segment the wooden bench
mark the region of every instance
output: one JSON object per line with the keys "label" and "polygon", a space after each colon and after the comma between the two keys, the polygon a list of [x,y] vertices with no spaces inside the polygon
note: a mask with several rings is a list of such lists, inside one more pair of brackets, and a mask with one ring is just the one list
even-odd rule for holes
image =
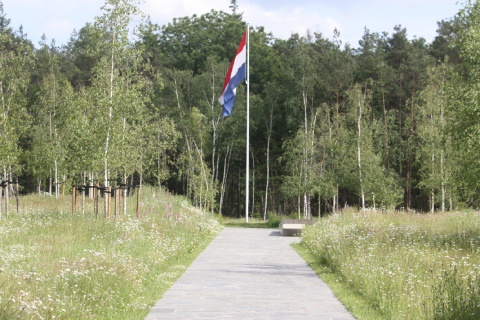
{"label": "wooden bench", "polygon": [[303,229],[305,225],[313,224],[315,222],[311,220],[293,219],[285,219],[283,220],[282,220],[279,226],[281,236],[300,236]]}

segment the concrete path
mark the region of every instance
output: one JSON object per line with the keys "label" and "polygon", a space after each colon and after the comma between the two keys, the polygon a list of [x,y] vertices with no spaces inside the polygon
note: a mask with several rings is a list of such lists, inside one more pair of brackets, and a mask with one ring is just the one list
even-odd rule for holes
{"label": "concrete path", "polygon": [[289,244],[300,241],[298,237],[281,237],[279,231],[272,229],[255,229],[225,228],[220,233],[187,270],[154,306],[146,319],[310,319],[354,319],[328,288],[293,249]]}

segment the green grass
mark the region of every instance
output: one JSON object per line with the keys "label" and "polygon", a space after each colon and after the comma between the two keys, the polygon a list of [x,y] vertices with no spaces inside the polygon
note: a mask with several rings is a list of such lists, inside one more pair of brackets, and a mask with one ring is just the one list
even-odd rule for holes
{"label": "green grass", "polygon": [[[337,215],[322,219],[316,224],[305,228],[302,233],[302,248],[300,252],[330,285],[338,297],[358,319],[374,319],[379,317],[389,319],[480,319],[480,212],[462,212],[424,215],[369,212],[365,214],[351,213]],[[364,310],[372,310],[375,315],[364,314]],[[340,289],[336,289],[337,282],[341,284]],[[307,250],[308,255],[302,254],[302,250]],[[353,303],[358,300],[359,304]]]}
{"label": "green grass", "polygon": [[146,188],[143,192],[139,212],[135,213],[136,197],[129,198],[129,209],[126,216],[119,215],[115,221],[105,219],[103,215],[94,216],[92,203],[87,202],[85,215],[71,213],[70,197],[56,200],[51,197],[39,196],[21,197],[22,214],[11,213],[0,221],[0,319],[20,318],[25,319],[57,318],[64,319],[143,319],[155,303],[222,228],[213,217],[190,206],[187,200]]}
{"label": "green grass", "polygon": [[356,318],[360,320],[382,320],[386,319],[385,315],[377,308],[372,308],[368,301],[360,293],[345,282],[343,278],[329,268],[319,257],[315,256],[301,243],[294,243],[292,246],[313,270],[328,286],[334,293],[335,295]]}
{"label": "green grass", "polygon": [[281,221],[282,217],[278,216],[274,216],[270,217],[267,221],[263,221],[263,219],[253,218],[249,218],[249,223],[246,222],[245,218],[240,219],[217,216],[218,221],[224,226],[228,227],[245,228],[278,228]]}

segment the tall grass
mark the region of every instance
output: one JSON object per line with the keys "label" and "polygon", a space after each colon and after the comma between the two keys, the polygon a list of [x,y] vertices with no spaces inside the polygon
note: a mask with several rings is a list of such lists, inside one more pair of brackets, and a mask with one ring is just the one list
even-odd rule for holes
{"label": "tall grass", "polygon": [[356,291],[366,298],[371,307],[380,311],[388,319],[480,319],[480,214],[476,212],[464,212],[422,215],[367,212],[367,214],[349,213],[324,218],[314,225],[304,229],[302,233],[302,243],[320,262],[333,270]]}
{"label": "tall grass", "polygon": [[136,204],[132,197],[128,215],[119,215],[116,220],[106,220],[103,215],[97,218],[92,214],[93,206],[90,202],[84,215],[77,213],[72,215],[70,198],[55,199],[44,196],[30,196],[21,198],[22,214],[12,214],[0,221],[0,319],[20,318],[25,319],[140,319],[146,316],[150,308],[179,276],[220,229],[219,223],[212,217],[189,205],[187,200],[171,196],[162,192],[143,189],[139,213],[135,212]]}

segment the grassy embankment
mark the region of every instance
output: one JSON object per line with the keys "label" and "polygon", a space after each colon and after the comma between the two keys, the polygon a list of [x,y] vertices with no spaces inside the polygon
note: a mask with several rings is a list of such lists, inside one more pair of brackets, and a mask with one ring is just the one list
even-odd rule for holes
{"label": "grassy embankment", "polygon": [[305,229],[298,250],[305,259],[329,285],[337,296],[358,319],[480,319],[480,212],[468,212],[417,215],[415,214],[347,213],[322,219],[316,224]]}
{"label": "grassy embankment", "polygon": [[143,188],[139,217],[135,211],[136,197],[129,198],[128,215],[107,221],[101,213],[96,220],[91,200],[87,200],[85,214],[71,214],[71,199],[66,197],[58,200],[47,196],[27,196],[21,198],[21,213],[17,214],[12,206],[9,217],[2,216],[0,223],[0,319],[90,319],[140,319],[146,316],[150,308],[184,271],[187,267],[222,228],[216,219],[190,206],[188,200]]}

